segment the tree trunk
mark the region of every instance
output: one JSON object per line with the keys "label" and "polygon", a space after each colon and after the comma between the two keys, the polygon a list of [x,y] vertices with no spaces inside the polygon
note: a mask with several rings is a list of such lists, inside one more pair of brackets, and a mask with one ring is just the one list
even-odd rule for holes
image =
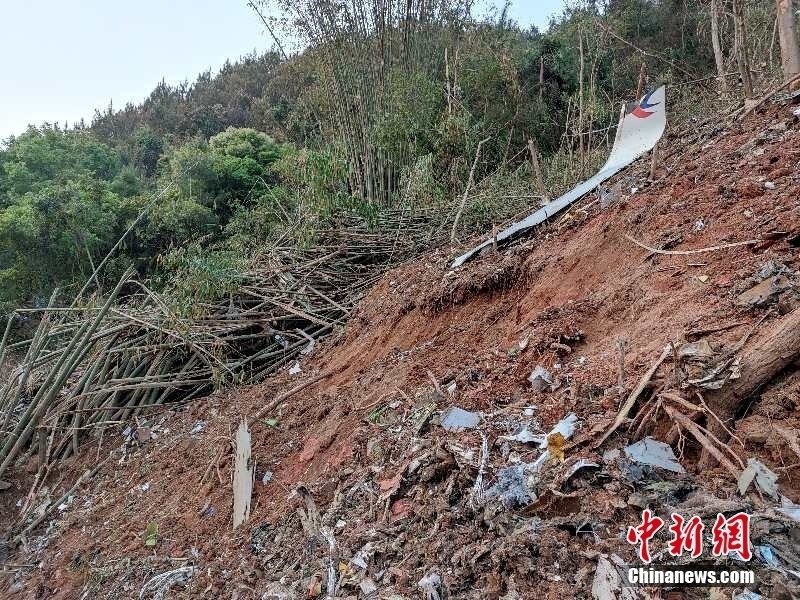
{"label": "tree trunk", "polygon": [[539,83],[539,101],[542,102],[543,98],[544,76],[544,58],[540,57]]}
{"label": "tree trunk", "polygon": [[753,90],[748,52],[747,40],[743,4],[744,0],[733,0],[733,10],[735,30],[737,63],[741,78],[745,97],[748,100],[753,98]]}
{"label": "tree trunk", "polygon": [[[739,364],[741,377],[729,381],[718,390],[706,394],[705,399],[710,409],[732,429],[734,417],[760,388],[768,384],[782,371],[800,357],[800,307],[770,325],[764,333],[754,344],[742,352]],[[723,440],[727,437],[721,426],[715,421],[709,421],[708,429],[718,438]],[[705,451],[700,462],[700,467],[712,466],[717,461]]]}
{"label": "tree trunk", "polygon": [[638,102],[642,97],[644,91],[644,87],[646,82],[646,62],[642,60],[637,87],[636,94],[634,99]]}
{"label": "tree trunk", "polygon": [[528,148],[536,186],[542,201],[545,202],[549,202],[549,196],[547,193],[543,178],[539,160],[539,154],[538,149],[533,139],[528,139]]}
{"label": "tree trunk", "polygon": [[727,86],[723,52],[720,40],[719,25],[720,16],[722,12],[721,7],[720,0],[712,0],[711,5],[711,31],[712,43],[718,77],[718,89],[721,93],[727,91]]}
{"label": "tree trunk", "polygon": [[580,163],[580,169],[579,173],[581,178],[583,177],[586,157],[583,141],[584,111],[584,51],[582,29],[580,27],[578,31],[579,39],[579,93],[578,132],[578,136]]}
{"label": "tree trunk", "polygon": [[[783,72],[786,80],[790,80],[800,72],[800,47],[797,39],[794,15],[793,4],[792,0],[776,0],[777,6],[777,23],[779,34]],[[793,87],[794,90],[800,87],[800,83],[796,83]]]}

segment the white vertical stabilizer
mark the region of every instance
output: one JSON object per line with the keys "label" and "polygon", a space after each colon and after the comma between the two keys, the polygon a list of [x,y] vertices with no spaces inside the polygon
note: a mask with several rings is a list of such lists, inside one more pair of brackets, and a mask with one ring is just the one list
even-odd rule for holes
{"label": "white vertical stabilizer", "polygon": [[[635,160],[654,148],[666,128],[666,115],[665,86],[661,87],[646,95],[628,111],[621,119],[609,158],[601,170],[591,178],[581,183],[567,193],[544,206],[523,220],[513,224],[497,234],[497,241],[501,242],[543,222],[567,207],[630,164]],[[452,263],[452,267],[458,267],[483,249],[492,244],[493,240],[489,239],[458,258]]]}

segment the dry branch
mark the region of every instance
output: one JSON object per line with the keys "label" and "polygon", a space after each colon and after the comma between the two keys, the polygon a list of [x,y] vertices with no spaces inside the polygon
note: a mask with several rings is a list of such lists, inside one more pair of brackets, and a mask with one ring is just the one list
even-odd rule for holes
{"label": "dry branch", "polygon": [[669,357],[672,352],[672,346],[666,346],[663,350],[661,355],[640,380],[637,386],[629,396],[625,403],[620,409],[614,422],[595,446],[598,447],[624,422],[630,412],[639,396],[644,390],[661,364]]}
{"label": "dry branch", "polygon": [[672,407],[664,406],[665,410],[672,419],[681,427],[687,429],[698,442],[702,445],[704,449],[725,467],[732,475],[737,480],[742,469],[738,469],[717,447],[710,437],[701,431],[700,427],[696,425],[693,421]]}
{"label": "dry branch", "polygon": [[470,190],[471,190],[474,180],[474,174],[479,160],[481,149],[484,143],[486,143],[490,138],[480,140],[477,146],[474,160],[471,169],[459,209],[454,219],[452,227],[450,239],[451,243],[455,241],[456,237],[457,226],[464,211]]}
{"label": "dry branch", "polygon": [[666,255],[688,255],[704,253],[716,251],[742,246],[759,244],[760,240],[750,240],[720,245],[698,249],[684,250],[664,250],[655,248],[638,241],[626,233],[624,237],[636,245],[641,247],[652,253]]}

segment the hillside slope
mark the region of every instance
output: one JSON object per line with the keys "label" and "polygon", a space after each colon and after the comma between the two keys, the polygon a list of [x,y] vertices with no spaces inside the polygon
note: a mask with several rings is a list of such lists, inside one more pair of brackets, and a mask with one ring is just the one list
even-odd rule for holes
{"label": "hillside slope", "polygon": [[[226,392],[141,420],[125,440],[118,432],[85,445],[83,454],[50,478],[49,495],[59,498],[87,468],[109,457],[69,501],[26,534],[17,553],[9,541],[9,564],[37,566],[9,568],[0,584],[0,595],[23,598],[303,598],[325,593],[330,550],[300,513],[319,511],[318,527],[329,528],[336,542],[337,597],[416,598],[590,598],[598,560],[615,554],[630,562],[635,552],[623,536],[647,505],[660,515],[675,510],[710,516],[745,508],[772,525],[755,529],[753,542],[778,549],[781,567],[797,569],[796,524],[774,512],[775,501],[752,490],[739,497],[735,479],[722,467],[697,470],[701,446],[661,410],[654,410],[653,390],[668,389],[678,367],[665,362],[630,415],[648,416],[594,447],[619,410],[619,340],[625,340],[624,387],[629,393],[670,342],[702,340],[732,346],[751,330],[755,341],[767,325],[800,306],[798,246],[800,207],[800,125],[787,104],[776,104],[731,126],[708,125],[666,139],[664,165],[655,184],[645,184],[647,165],[638,162],[612,182],[608,208],[590,198],[518,246],[481,256],[455,273],[447,268],[454,250],[441,249],[386,274],[363,301],[346,328],[302,359],[298,375],[285,373],[260,385]],[[744,462],[755,456],[777,473],[780,494],[799,504],[800,377],[791,367],[764,389],[737,421],[730,449]],[[539,445],[508,438],[524,424],[531,433],[547,432],[570,412],[579,418],[578,430],[564,448],[564,464],[549,463],[539,476],[522,482],[530,497],[507,506],[492,494],[513,475],[508,467],[536,460]],[[233,434],[242,418],[249,418],[256,475],[249,522],[231,531]],[[686,474],[649,471],[633,478],[626,466],[606,454],[646,435],[670,441]],[[759,563],[759,593],[772,599],[798,592],[797,578]],[[479,427],[449,432],[438,421],[451,405],[482,415]],[[784,273],[787,284],[754,307],[739,295],[760,281]],[[760,243],[694,254],[651,254],[626,236],[653,247],[683,251],[758,239]],[[6,520],[30,485],[22,474],[0,498]],[[552,374],[553,384],[536,391],[527,378],[538,365]],[[444,588],[426,592],[417,583],[434,573]],[[160,589],[151,577],[176,572]],[[570,472],[579,458],[597,465]],[[277,405],[257,419],[252,417],[277,398]]]}

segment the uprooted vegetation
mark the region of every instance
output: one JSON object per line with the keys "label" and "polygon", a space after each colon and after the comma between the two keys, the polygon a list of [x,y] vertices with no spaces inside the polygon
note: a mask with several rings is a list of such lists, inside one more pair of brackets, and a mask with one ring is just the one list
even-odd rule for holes
{"label": "uprooted vegetation", "polygon": [[37,454],[41,479],[51,464],[76,453],[84,431],[100,431],[109,426],[127,421],[166,403],[184,403],[223,386],[260,381],[295,357],[310,352],[318,339],[344,323],[357,302],[387,267],[414,252],[423,237],[429,238],[430,221],[411,216],[386,213],[382,225],[385,232],[392,216],[395,236],[377,234],[356,217],[336,230],[318,232],[315,246],[303,251],[288,245],[276,245],[245,267],[231,268],[224,275],[228,288],[213,294],[192,287],[209,281],[201,276],[180,286],[191,290],[188,299],[177,293],[155,293],[136,278],[132,269],[124,274],[113,290],[103,299],[62,309],[55,306],[55,296],[47,309],[26,311],[42,315],[38,326],[30,339],[9,344],[10,321],[0,349],[0,363],[7,352],[23,356],[9,373],[0,393],[3,441],[0,447],[0,477],[25,454]]}

